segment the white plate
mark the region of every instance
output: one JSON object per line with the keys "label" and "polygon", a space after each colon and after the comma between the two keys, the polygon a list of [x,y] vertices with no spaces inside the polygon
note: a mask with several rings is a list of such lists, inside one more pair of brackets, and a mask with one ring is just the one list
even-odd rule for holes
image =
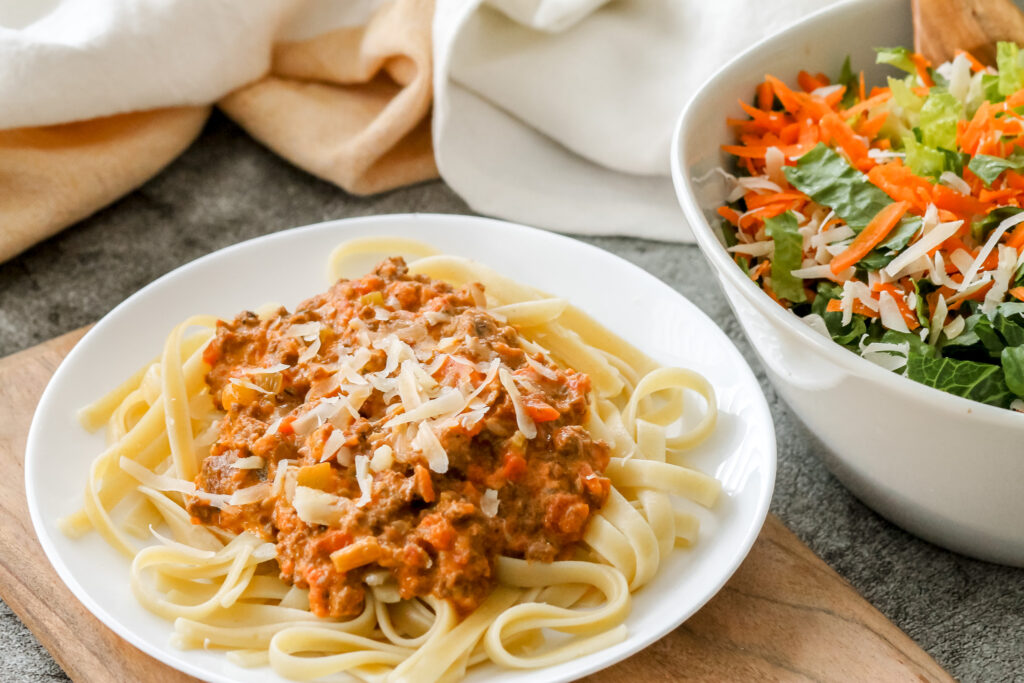
{"label": "white plate", "polygon": [[101,621],[138,648],[171,666],[207,681],[282,682],[270,669],[244,669],[229,663],[222,651],[180,651],[170,646],[171,623],[145,611],[130,594],[127,561],[93,532],[78,540],[67,539],[57,528],[56,520],[78,508],[89,465],[105,444],[102,435],[87,435],[75,421],[75,410],[101,395],[155,356],[173,325],[196,312],[228,317],[271,301],[291,306],[327,288],[326,260],[333,247],[347,239],[371,234],[405,236],[428,242],[442,251],[472,258],[520,281],[565,297],[662,363],[692,368],[704,374],[716,389],[721,417],[714,436],[694,453],[695,465],[723,480],[725,495],[703,527],[700,541],[692,551],[676,550],[652,582],[634,595],[627,640],[601,652],[540,671],[516,672],[489,667],[473,669],[467,681],[563,681],[586,675],[631,655],[670,631],[695,612],[721,588],[747,554],[765,519],[775,477],[775,439],[771,417],[761,389],[743,358],[716,325],[685,298],[644,271],[600,249],[561,236],[508,223],[472,217],[437,215],[396,215],[334,221],[274,234],[224,249],[179,268],[133,295],[99,322],[70,353],[46,388],[31,425],[26,454],[26,489],[31,518],[45,552],[67,586]]}

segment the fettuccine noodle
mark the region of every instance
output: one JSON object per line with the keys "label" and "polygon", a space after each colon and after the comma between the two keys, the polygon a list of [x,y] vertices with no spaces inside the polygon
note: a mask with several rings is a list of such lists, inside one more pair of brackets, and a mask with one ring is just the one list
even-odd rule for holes
{"label": "fettuccine noodle", "polygon": [[[585,428],[610,447],[611,460],[603,475],[612,481],[606,503],[590,520],[572,559],[541,562],[503,556],[496,559],[497,587],[469,614],[460,615],[448,601],[430,596],[403,599],[384,570],[369,573],[363,612],[352,618],[323,618],[311,613],[308,592],[280,579],[274,544],[249,531],[236,534],[212,525],[196,524],[185,505],[190,497],[221,507],[234,504],[226,496],[202,492],[194,485],[222,418],[205,380],[210,367],[203,354],[218,325],[215,317],[195,316],[174,327],[158,357],[108,394],[80,412],[82,424],[91,431],[105,425],[109,444],[91,466],[82,509],[61,521],[63,532],[75,536],[94,530],[130,560],[130,585],[135,598],[147,609],[173,623],[173,642],[180,648],[219,648],[241,666],[269,666],[286,678],[306,681],[343,671],[365,680],[414,681],[454,680],[482,661],[513,669],[535,669],[574,659],[624,640],[632,593],[651,581],[668,554],[697,542],[698,518],[676,509],[673,497],[684,497],[710,509],[720,494],[719,481],[686,465],[685,452],[709,437],[715,426],[717,411],[714,389],[702,376],[690,370],[660,366],[564,300],[522,285],[469,260],[437,253],[425,245],[404,240],[372,238],[342,244],[331,257],[331,276],[337,279],[348,260],[361,254],[399,251],[423,256],[409,264],[409,271],[458,286],[482,283],[488,312],[518,330],[525,349],[590,376],[591,388]],[[288,486],[288,465],[278,464],[279,481],[262,483],[264,493]],[[702,414],[688,414],[687,391],[702,399]]]}

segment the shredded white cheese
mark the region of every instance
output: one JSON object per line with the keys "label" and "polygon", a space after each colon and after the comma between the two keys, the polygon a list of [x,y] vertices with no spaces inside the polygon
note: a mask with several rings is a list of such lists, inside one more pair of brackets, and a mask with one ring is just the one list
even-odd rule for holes
{"label": "shredded white cheese", "polygon": [[291,502],[299,518],[308,524],[319,524],[327,526],[338,526],[341,522],[345,509],[350,502],[347,498],[342,498],[313,488],[302,486],[296,486]]}
{"label": "shredded white cheese", "polygon": [[1008,229],[1020,223],[1024,222],[1024,212],[1022,212],[1003,220],[991,233],[985,244],[979,252],[972,265],[964,276],[962,283],[957,288],[958,292],[964,292],[974,283],[973,281],[981,267],[1003,235]]}
{"label": "shredded white cheese", "polygon": [[295,337],[302,338],[307,341],[311,341],[319,336],[322,326],[320,322],[311,322],[309,323],[291,325],[284,333],[284,337]]}
{"label": "shredded white cheese", "polygon": [[501,368],[498,373],[500,381],[506,390],[514,407],[517,423],[520,432],[528,439],[532,439],[536,437],[537,431],[535,424],[531,417],[528,415],[522,402],[521,396],[517,388],[512,374],[506,368]]}
{"label": "shredded white cheese", "polygon": [[981,311],[986,314],[992,314],[1005,296],[1015,272],[1018,256],[1017,249],[1004,245],[998,245],[998,265],[993,277],[994,281],[992,287],[986,294],[981,307]]}
{"label": "shredded white cheese", "polygon": [[270,495],[272,487],[270,482],[264,482],[251,486],[237,490],[232,494],[229,500],[229,505],[244,505],[259,502],[265,499]]}
{"label": "shredded white cheese", "polygon": [[299,356],[297,362],[299,364],[303,364],[316,357],[321,347],[321,342],[318,336],[312,342]]}
{"label": "shredded white cheese", "polygon": [[878,304],[881,324],[888,329],[900,332],[909,332],[909,329],[905,321],[896,301],[888,291],[881,291]]}
{"label": "shredded white cheese", "polygon": [[369,470],[369,458],[364,455],[359,455],[355,457],[356,479],[361,492],[361,496],[356,502],[357,507],[363,507],[372,501],[372,493],[373,477]]}
{"label": "shredded white cheese", "polygon": [[[324,443],[323,450],[319,462],[324,462],[338,454],[346,439],[343,431],[337,428],[333,429]],[[339,458],[339,464],[343,464]]]}
{"label": "shredded white cheese", "polygon": [[266,394],[273,394],[273,392],[257,385],[252,382],[238,378],[231,378],[229,383],[251,389]]}
{"label": "shredded white cheese", "polygon": [[421,422],[415,436],[412,441],[412,446],[422,452],[428,463],[428,467],[435,472],[443,474],[448,471],[448,456],[430,425],[426,422]]}
{"label": "shredded white cheese", "polygon": [[259,469],[264,466],[264,458],[254,455],[247,457],[237,459],[230,465],[232,468],[246,470]]}
{"label": "shredded white cheese", "polygon": [[940,223],[930,230],[923,232],[920,238],[909,246],[892,260],[883,270],[892,278],[906,266],[923,256],[927,256],[930,251],[955,234],[964,222],[959,220],[944,223]]}
{"label": "shredded white cheese", "polygon": [[417,422],[438,417],[451,417],[459,413],[466,406],[466,400],[457,389],[446,388],[438,397],[425,402],[414,408],[393,418],[384,424],[383,428],[390,428],[404,423]]}

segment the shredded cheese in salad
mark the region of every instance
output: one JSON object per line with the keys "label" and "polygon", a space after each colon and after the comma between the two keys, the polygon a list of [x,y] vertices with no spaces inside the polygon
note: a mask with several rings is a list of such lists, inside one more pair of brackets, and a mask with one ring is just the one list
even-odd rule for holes
{"label": "shredded cheese in salad", "polygon": [[1024,56],[1013,42],[998,44],[996,69],[960,50],[952,61],[934,67],[923,57],[904,48],[877,49],[877,62],[894,67],[885,84],[867,89],[863,72],[854,73],[848,58],[837,80],[801,70],[793,88],[771,74],[757,87],[753,104],[739,103],[748,118],[727,119],[738,140],[722,149],[735,159],[736,174],[723,172],[730,189],[720,213],[725,242],[736,263],[772,298],[804,319],[812,328],[876,364],[927,385],[979,402],[1022,411],[1024,398]]}

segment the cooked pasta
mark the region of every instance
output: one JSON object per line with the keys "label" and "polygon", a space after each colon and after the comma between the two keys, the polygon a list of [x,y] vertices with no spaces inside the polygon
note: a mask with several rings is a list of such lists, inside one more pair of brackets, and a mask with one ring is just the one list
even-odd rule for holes
{"label": "cooked pasta", "polygon": [[232,321],[196,316],[173,328],[160,356],[80,414],[84,428],[106,428],[108,446],[91,465],[82,509],[60,521],[64,533],[74,536],[95,530],[130,560],[130,589],[145,609],[173,622],[173,643],[182,648],[217,648],[241,666],[269,666],[286,678],[306,681],[343,671],[366,680],[453,680],[481,661],[519,670],[544,667],[585,655],[624,640],[632,593],[651,581],[666,556],[698,541],[698,520],[673,503],[678,496],[712,508],[721,490],[717,480],[687,465],[687,451],[711,435],[718,415],[714,390],[699,373],[659,365],[565,301],[513,281],[483,266],[407,240],[373,238],[343,243],[330,258],[333,282],[359,254],[398,252],[420,256],[408,265],[393,257],[359,280],[344,280],[290,312],[280,308],[242,314]]}

